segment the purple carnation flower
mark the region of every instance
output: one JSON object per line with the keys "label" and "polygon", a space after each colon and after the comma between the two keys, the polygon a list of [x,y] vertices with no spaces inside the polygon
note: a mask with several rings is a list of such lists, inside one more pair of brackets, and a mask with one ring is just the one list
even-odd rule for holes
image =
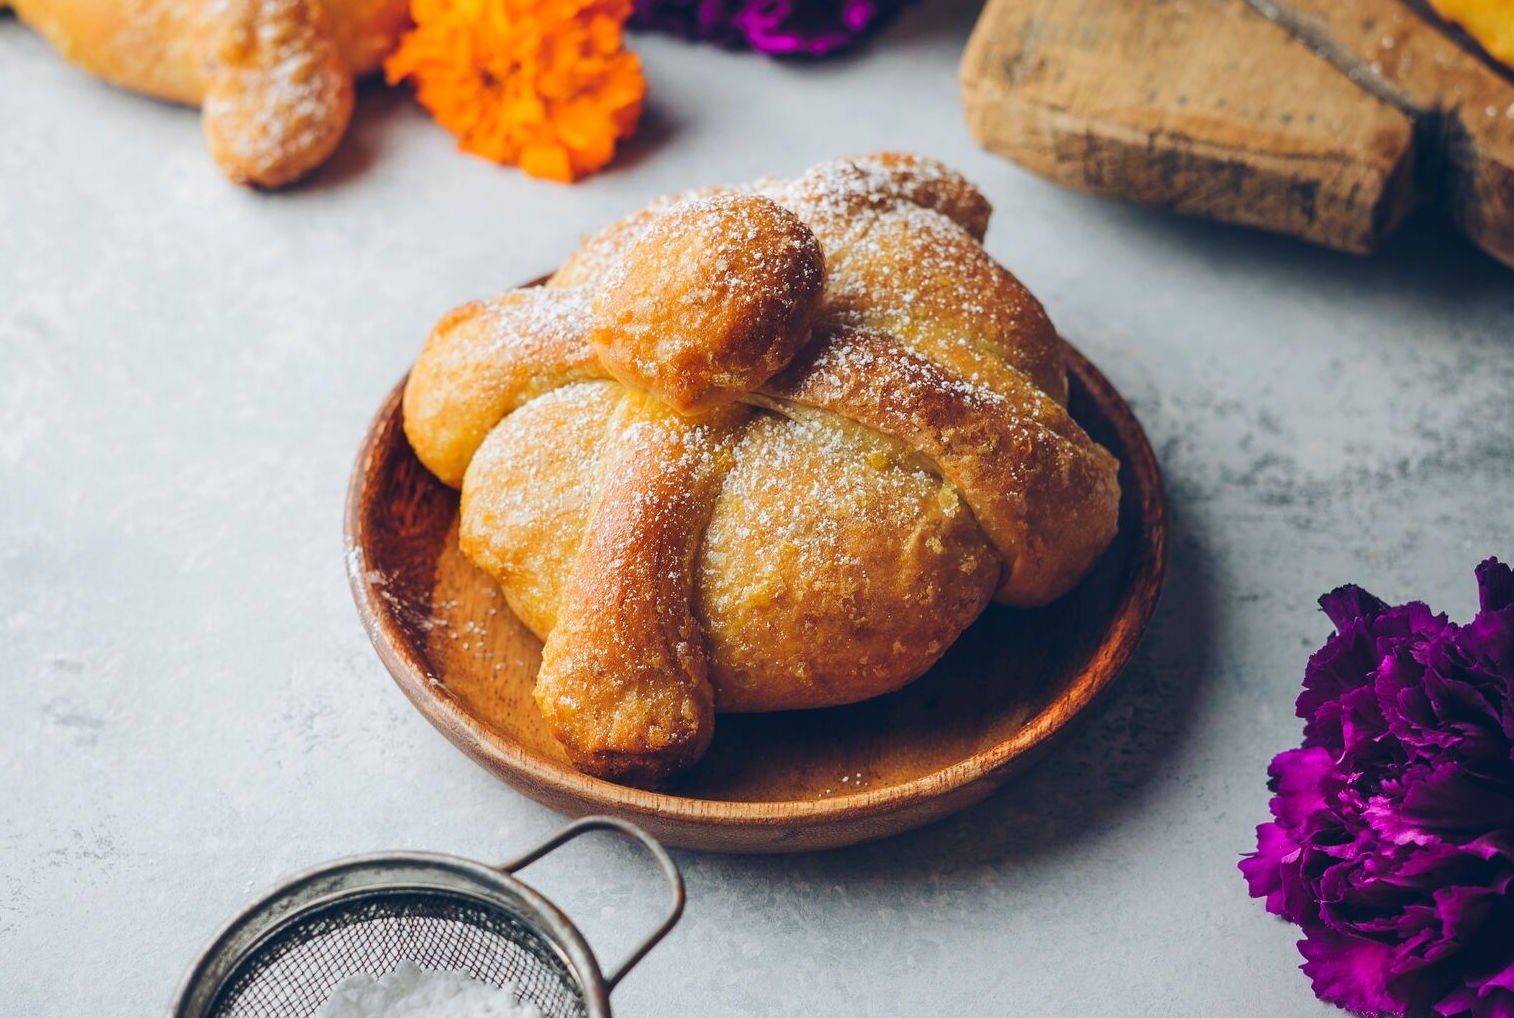
{"label": "purple carnation flower", "polygon": [[630,24],[734,48],[749,48],[768,55],[791,56],[821,56],[847,49],[883,25],[902,9],[909,0],[635,0]]}
{"label": "purple carnation flower", "polygon": [[1470,625],[1455,625],[1420,602],[1391,607],[1354,585],[1340,588],[1320,599],[1337,632],[1309,660],[1296,712],[1305,720],[1303,746],[1277,755],[1270,766],[1273,821],[1257,828],[1258,849],[1239,863],[1253,896],[1265,898],[1268,910],[1301,927],[1303,966],[1319,998],[1364,1015],[1425,1015],[1514,1018],[1514,570],[1490,558],[1476,570],[1482,608]]}

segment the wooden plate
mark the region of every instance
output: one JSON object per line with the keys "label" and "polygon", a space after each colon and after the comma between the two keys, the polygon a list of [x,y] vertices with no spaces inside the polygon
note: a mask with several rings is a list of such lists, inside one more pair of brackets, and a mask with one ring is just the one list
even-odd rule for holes
{"label": "wooden plate", "polygon": [[1072,593],[1043,610],[1015,610],[992,605],[929,673],[899,692],[848,707],[776,714],[719,716],[713,746],[701,762],[661,793],[624,787],[574,771],[550,735],[531,698],[540,642],[512,615],[494,581],[464,558],[457,546],[458,493],[437,481],[415,458],[401,427],[401,383],[382,405],[361,448],[350,483],[345,526],[350,580],[360,614],[381,657],[405,694],[448,739],[495,775],[534,799],[565,814],[608,813],[633,819],[672,846],[727,852],[801,851],[835,847],[897,833],[931,822],[985,797],[1091,701],[1128,662],[1156,604],[1165,561],[1164,505],[1155,458],[1139,424],[1111,385],[1079,352],[1069,351],[1073,416],[1122,463],[1120,533],[1093,573]]}

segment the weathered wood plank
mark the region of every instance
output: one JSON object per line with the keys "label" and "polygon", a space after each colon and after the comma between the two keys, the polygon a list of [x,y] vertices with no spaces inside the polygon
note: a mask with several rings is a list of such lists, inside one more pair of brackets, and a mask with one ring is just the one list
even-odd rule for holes
{"label": "weathered wood plank", "polygon": [[1344,250],[1366,252],[1380,244],[1415,204],[1442,193],[1465,232],[1496,256],[1514,264],[1513,86],[1397,0],[1255,0],[1256,8],[1245,0],[990,0],[969,43],[960,75],[968,121],[980,143],[1057,182],[1093,193],[1167,206],[1177,211],[1285,232]]}

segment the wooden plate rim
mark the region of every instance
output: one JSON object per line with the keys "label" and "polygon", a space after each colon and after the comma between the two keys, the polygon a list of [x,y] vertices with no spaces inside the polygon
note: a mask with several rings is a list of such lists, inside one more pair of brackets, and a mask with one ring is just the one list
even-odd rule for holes
{"label": "wooden plate rim", "polygon": [[344,533],[349,582],[359,614],[379,656],[406,697],[448,740],[499,777],[509,776],[600,809],[715,827],[807,827],[884,815],[934,799],[1009,772],[1013,763],[1047,741],[1087,706],[1129,662],[1156,607],[1165,572],[1166,525],[1163,492],[1154,452],[1132,410],[1105,376],[1076,348],[1067,343],[1067,366],[1119,436],[1126,482],[1139,485],[1138,529],[1141,535],[1130,583],[1115,607],[1112,627],[1099,642],[1082,674],[1005,741],[936,771],[897,785],[822,799],[756,802],[695,798],[619,785],[535,757],[484,728],[442,687],[432,682],[366,575],[367,526],[362,509],[375,468],[395,434],[404,441],[399,415],[405,379],[401,379],[381,406],[362,441],[346,494]]}

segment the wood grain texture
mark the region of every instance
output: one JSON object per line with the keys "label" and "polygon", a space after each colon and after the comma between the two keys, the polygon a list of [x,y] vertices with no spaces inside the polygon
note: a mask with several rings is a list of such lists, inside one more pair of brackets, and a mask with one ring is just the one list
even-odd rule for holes
{"label": "wood grain texture", "polygon": [[1441,198],[1459,227],[1473,241],[1506,264],[1514,265],[1514,85],[1399,0],[1255,0],[1256,4],[1305,41],[1353,81],[1404,110],[1420,127],[1421,161],[1425,168],[1420,180],[1420,191]]}
{"label": "wood grain texture", "polygon": [[510,611],[494,582],[464,557],[457,544],[457,493],[437,481],[414,456],[401,428],[399,387],[381,407],[356,462],[348,494],[346,528],[349,574],[358,609],[380,656],[406,695],[447,738],[491,772],[536,800],[570,816],[602,811],[635,820],[669,845],[725,852],[801,851],[834,847],[897,833],[945,816],[988,795],[1103,690],[1130,658],[1157,602],[1165,560],[1164,504],[1155,459],[1140,426],[1110,384],[1081,356],[1071,351],[1072,409],[1091,435],[1120,458],[1123,493],[1119,535],[1096,569],[1073,593],[1042,610],[989,609],[926,676],[897,693],[840,709],[719,717],[710,751],[663,791],[646,791],[592,778],[572,768],[531,698],[542,647]]}
{"label": "wood grain texture", "polygon": [[990,0],[965,51],[960,77],[969,126],[981,144],[1058,183],[1107,196],[1166,206],[1177,211],[1284,232],[1358,254],[1375,250],[1416,204],[1444,196],[1457,222],[1473,240],[1504,262],[1514,262],[1514,178],[1509,173],[1514,86],[1397,0],[1173,0]]}

